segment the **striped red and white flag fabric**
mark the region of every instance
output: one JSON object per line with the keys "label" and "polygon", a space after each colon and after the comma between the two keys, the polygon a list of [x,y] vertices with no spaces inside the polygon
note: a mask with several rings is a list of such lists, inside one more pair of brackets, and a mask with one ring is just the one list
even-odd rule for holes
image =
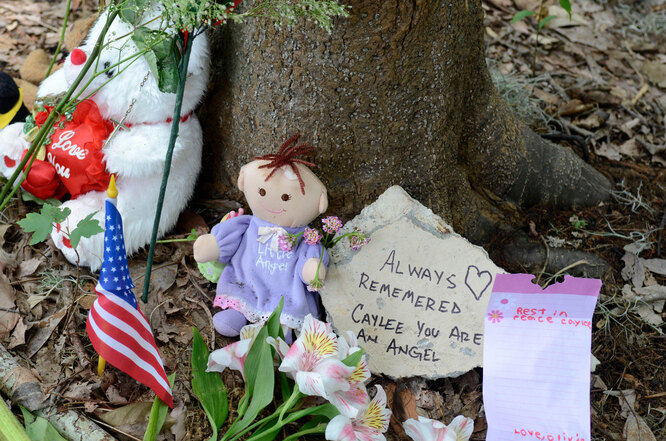
{"label": "striped red and white flag fabric", "polygon": [[96,352],[109,363],[129,375],[136,380],[152,389],[159,398],[172,408],[173,404],[173,395],[149,323],[139,308],[132,289],[134,285],[129,274],[123,236],[122,219],[114,203],[107,198],[105,209],[105,238],[104,260],[102,264],[99,281],[95,289],[98,295],[89,313],[86,327],[88,335]]}

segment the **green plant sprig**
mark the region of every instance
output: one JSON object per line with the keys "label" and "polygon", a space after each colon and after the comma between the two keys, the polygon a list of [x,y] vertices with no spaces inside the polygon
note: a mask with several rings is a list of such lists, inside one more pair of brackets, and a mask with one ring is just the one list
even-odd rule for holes
{"label": "green plant sprig", "polygon": [[[548,23],[556,17],[555,15],[550,15],[543,17],[541,17],[546,1],[547,0],[541,0],[537,11],[527,10],[522,10],[516,13],[511,20],[511,25],[527,17],[536,15],[537,19],[537,26],[535,38],[532,67],[532,75],[536,75],[536,64],[538,44],[541,31]],[[560,6],[568,13],[570,21],[572,17],[571,6],[570,0],[559,0]]]}

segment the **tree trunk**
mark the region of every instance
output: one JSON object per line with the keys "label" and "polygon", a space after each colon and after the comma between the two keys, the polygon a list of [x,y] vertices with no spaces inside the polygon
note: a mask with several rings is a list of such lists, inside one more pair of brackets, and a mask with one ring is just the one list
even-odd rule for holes
{"label": "tree trunk", "polygon": [[[348,217],[357,213],[391,185],[398,184],[472,240],[481,241],[493,230],[489,227],[512,215],[508,207],[547,204],[558,207],[595,204],[607,197],[610,185],[606,179],[569,150],[547,143],[518,122],[499,97],[490,78],[485,61],[482,29],[483,15],[480,0],[344,0],[352,6],[350,18],[336,19],[330,36],[310,21],[279,30],[261,19],[225,26],[213,34],[214,77],[201,113],[205,136],[204,171],[199,186],[210,196],[241,197],[234,187],[239,168],[253,156],[273,152],[291,133],[302,132],[302,139],[315,145],[315,171],[329,188],[330,213]],[[255,1],[247,0],[243,4],[249,8]]]}

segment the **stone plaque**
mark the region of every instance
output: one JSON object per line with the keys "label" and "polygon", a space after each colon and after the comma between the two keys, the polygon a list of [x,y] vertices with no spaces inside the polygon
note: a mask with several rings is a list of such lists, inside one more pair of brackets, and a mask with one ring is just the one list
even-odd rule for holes
{"label": "stone plaque", "polygon": [[505,272],[491,261],[484,249],[473,245],[457,234],[441,218],[412,198],[401,187],[393,186],[345,226],[342,233],[357,229],[369,234],[372,241],[359,251],[352,251],[344,240],[331,251],[331,264],[321,294],[330,321],[338,333],[349,329],[358,337],[359,343],[367,351],[371,372],[397,377],[421,376],[429,378],[454,377],[482,364],[484,318],[495,275]]}

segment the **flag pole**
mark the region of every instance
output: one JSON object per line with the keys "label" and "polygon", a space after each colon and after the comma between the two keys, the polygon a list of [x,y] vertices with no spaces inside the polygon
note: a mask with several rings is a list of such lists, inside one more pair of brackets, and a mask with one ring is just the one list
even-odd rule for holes
{"label": "flag pole", "polygon": [[[112,174],[110,178],[109,184],[107,190],[107,199],[116,206],[116,200],[118,193],[115,181],[115,175]],[[98,360],[98,365],[97,370],[98,376],[102,377],[105,369],[106,364],[106,360],[100,356]]]}

